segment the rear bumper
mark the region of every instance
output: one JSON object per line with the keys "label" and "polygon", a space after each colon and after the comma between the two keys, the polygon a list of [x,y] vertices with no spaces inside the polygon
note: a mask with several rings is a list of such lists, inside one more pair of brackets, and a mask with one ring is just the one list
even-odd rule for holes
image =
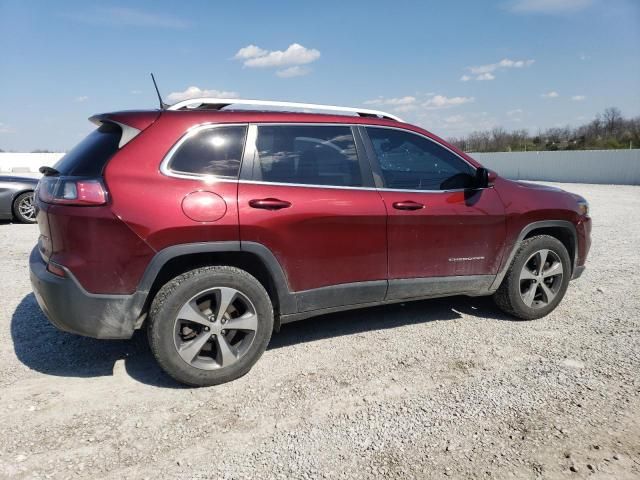
{"label": "rear bumper", "polygon": [[80,335],[103,339],[128,339],[132,336],[139,311],[137,295],[99,295],[86,292],[69,271],[65,269],[66,277],[60,277],[47,271],[46,265],[37,248],[34,248],[30,256],[30,277],[34,293],[38,304],[51,323],[61,330]]}

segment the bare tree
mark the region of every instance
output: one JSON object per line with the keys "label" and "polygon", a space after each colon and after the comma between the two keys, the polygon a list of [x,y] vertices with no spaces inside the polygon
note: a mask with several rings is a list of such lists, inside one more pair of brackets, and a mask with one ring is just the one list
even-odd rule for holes
{"label": "bare tree", "polygon": [[568,127],[553,127],[531,136],[527,130],[516,130],[510,132],[499,126],[487,131],[475,131],[464,137],[450,139],[451,143],[466,151],[478,152],[495,151],[550,150],[600,149],[640,147],[640,117],[625,119],[617,107],[609,107],[602,113],[597,115],[591,122],[574,128]]}
{"label": "bare tree", "polygon": [[610,136],[615,134],[620,128],[624,120],[622,116],[621,111],[616,107],[609,107],[603,112],[602,117],[606,134]]}

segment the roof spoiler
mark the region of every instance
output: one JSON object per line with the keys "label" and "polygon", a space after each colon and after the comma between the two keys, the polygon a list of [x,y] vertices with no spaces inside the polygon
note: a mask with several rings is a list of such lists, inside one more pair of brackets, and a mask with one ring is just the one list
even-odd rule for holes
{"label": "roof spoiler", "polygon": [[97,114],[90,117],[89,120],[93,123],[99,126],[105,123],[109,123],[117,125],[121,128],[122,132],[121,138],[118,147],[122,148],[145,129],[151,125],[159,116],[161,112],[137,111],[121,112]]}

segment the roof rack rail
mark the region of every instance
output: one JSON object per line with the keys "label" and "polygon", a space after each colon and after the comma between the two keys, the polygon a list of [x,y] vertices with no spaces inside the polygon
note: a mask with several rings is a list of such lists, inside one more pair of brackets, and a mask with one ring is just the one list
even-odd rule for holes
{"label": "roof rack rail", "polygon": [[330,105],[309,104],[303,103],[262,100],[236,99],[226,98],[215,98],[203,97],[185,100],[174,104],[168,107],[168,110],[181,110],[201,106],[206,109],[219,110],[230,105],[250,105],[276,107],[288,107],[295,108],[353,113],[363,117],[377,117],[389,119],[400,122],[404,121],[396,116],[382,111],[349,107],[345,107]]}

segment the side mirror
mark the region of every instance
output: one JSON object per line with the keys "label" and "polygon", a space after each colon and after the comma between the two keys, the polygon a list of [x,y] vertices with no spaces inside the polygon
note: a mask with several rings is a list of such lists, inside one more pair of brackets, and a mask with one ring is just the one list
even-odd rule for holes
{"label": "side mirror", "polygon": [[487,188],[493,186],[496,178],[497,178],[497,174],[494,172],[483,167],[481,167],[476,170],[475,183],[475,188]]}

